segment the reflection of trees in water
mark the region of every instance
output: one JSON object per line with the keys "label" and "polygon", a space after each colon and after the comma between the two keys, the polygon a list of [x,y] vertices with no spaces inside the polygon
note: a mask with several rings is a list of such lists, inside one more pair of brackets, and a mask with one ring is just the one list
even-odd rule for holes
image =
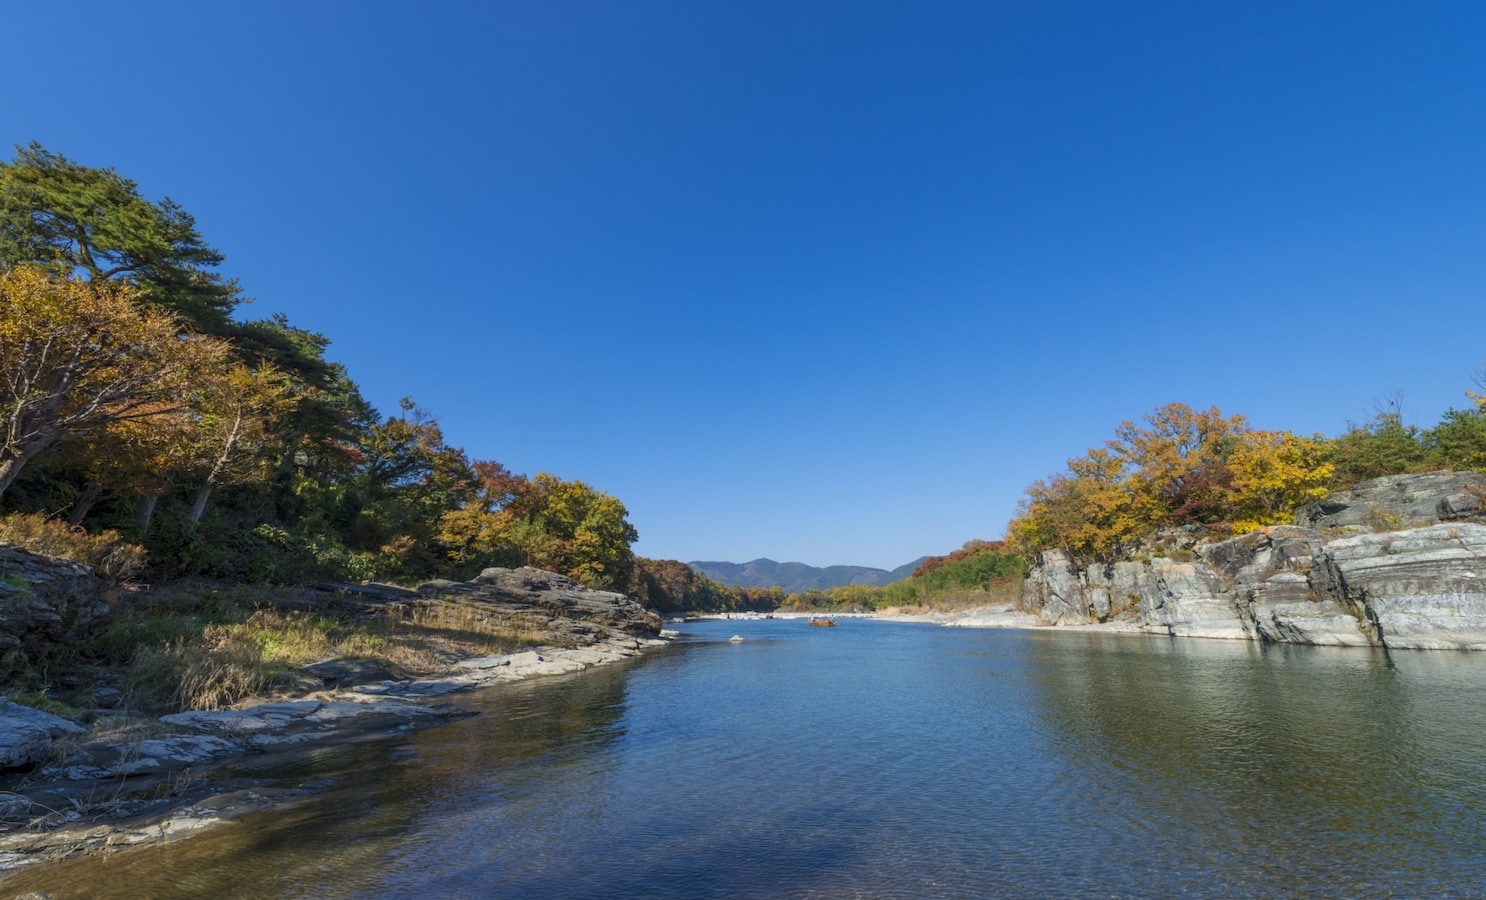
{"label": "reflection of trees in water", "polygon": [[[290,759],[276,771],[247,759],[239,771],[265,779],[287,777],[286,785],[329,783],[303,805],[256,814],[173,846],[70,862],[20,874],[4,884],[3,892],[47,891],[53,898],[155,898],[217,896],[333,896],[380,890],[393,854],[430,849],[403,846],[427,816],[469,816],[483,805],[520,802],[522,797],[556,789],[566,770],[607,758],[601,751],[618,737],[629,664],[613,664],[579,674],[524,681],[458,697],[460,706],[480,710],[480,715],[403,737],[330,748]],[[464,848],[448,854],[449,871],[482,857]],[[529,770],[501,780],[501,768]]]}
{"label": "reflection of trees in water", "polygon": [[483,772],[541,757],[554,766],[569,765],[597,752],[620,735],[616,727],[623,713],[629,665],[610,665],[575,675],[530,680],[501,686],[478,696],[476,702],[461,702],[461,706],[479,710],[478,716],[420,736],[425,763],[419,771],[432,782],[445,778],[458,782],[477,772]]}
{"label": "reflection of trees in water", "polygon": [[1467,865],[1481,828],[1482,798],[1463,804],[1459,789],[1480,782],[1480,767],[1440,769],[1441,745],[1418,725],[1462,715],[1471,718],[1478,761],[1486,706],[1451,713],[1437,703],[1462,677],[1483,672],[1476,660],[1419,678],[1415,659],[1398,663],[1384,651],[1104,635],[1048,635],[1034,642],[1034,685],[1043,722],[1055,747],[1074,764],[1089,813],[1128,821],[1132,838],[1155,840],[1146,850],[1173,855],[1172,864],[1218,855],[1246,860],[1256,875],[1272,877],[1276,886],[1298,876],[1387,882],[1418,867],[1419,859],[1442,856],[1440,876]]}

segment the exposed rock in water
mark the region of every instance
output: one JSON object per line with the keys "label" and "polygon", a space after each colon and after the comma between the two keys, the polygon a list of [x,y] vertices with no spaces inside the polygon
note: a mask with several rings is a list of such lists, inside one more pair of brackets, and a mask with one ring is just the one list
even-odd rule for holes
{"label": "exposed rock in water", "polygon": [[[1481,491],[1486,475],[1431,473],[1376,479],[1307,507],[1298,517],[1313,527],[1275,526],[1219,543],[1198,543],[1179,534],[1163,535],[1165,556],[1078,568],[1063,551],[1044,551],[1023,586],[1023,607],[1049,625],[1074,625],[1123,621],[1145,631],[1183,636],[1240,639],[1303,644],[1424,649],[1486,649],[1486,525],[1463,519],[1482,516]],[[1360,526],[1378,522],[1426,526],[1367,533]]]}
{"label": "exposed rock in water", "polygon": [[49,713],[14,703],[4,698],[0,698],[0,771],[32,766],[46,759],[51,752],[54,740],[69,735],[83,734],[86,729],[70,721]]}
{"label": "exposed rock in water", "polygon": [[[532,568],[488,569],[471,582],[429,582],[414,590],[388,585],[321,584],[319,588],[379,611],[417,612],[417,607],[455,603],[484,624],[530,632],[534,638],[556,645],[460,661],[444,675],[417,680],[397,679],[386,668],[369,661],[333,660],[306,667],[305,674],[323,689],[293,699],[243,704],[235,709],[186,711],[143,723],[124,715],[97,722],[91,732],[56,716],[0,700],[0,770],[12,770],[0,793],[0,871],[79,853],[132,847],[173,839],[276,801],[270,790],[230,791],[238,785],[212,783],[218,761],[248,753],[304,752],[315,746],[367,738],[382,739],[472,714],[446,702],[459,693],[531,677],[560,675],[630,658],[659,645],[660,617],[621,594],[589,589],[564,576]],[[94,610],[98,587],[86,567],[23,553],[27,573],[61,573],[77,581],[52,576],[48,617],[38,613],[29,634],[75,623],[77,610]],[[70,735],[68,753],[59,753],[55,740]],[[82,810],[106,821],[96,825],[83,821]],[[181,782],[190,786],[182,797],[169,796]],[[88,799],[102,795],[110,799],[98,805]]]}

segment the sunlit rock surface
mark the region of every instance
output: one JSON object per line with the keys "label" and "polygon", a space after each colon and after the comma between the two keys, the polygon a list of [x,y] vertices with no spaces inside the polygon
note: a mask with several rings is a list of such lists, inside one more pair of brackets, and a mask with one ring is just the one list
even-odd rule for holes
{"label": "sunlit rock surface", "polygon": [[[1154,555],[1147,559],[1078,567],[1061,551],[1044,551],[1024,584],[1023,607],[1046,625],[1083,625],[1116,621],[1145,631],[1182,636],[1257,640],[1284,643],[1424,649],[1486,649],[1486,526],[1466,519],[1481,516],[1480,489],[1486,478],[1479,474],[1430,473],[1377,479],[1307,507],[1299,517],[1313,527],[1276,526],[1222,542],[1203,544],[1171,539],[1182,559]],[[1371,532],[1362,530],[1368,522],[1414,525]]]}

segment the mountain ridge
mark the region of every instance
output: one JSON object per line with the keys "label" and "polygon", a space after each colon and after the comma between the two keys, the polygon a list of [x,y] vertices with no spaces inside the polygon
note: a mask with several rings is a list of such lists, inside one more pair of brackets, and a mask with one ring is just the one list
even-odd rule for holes
{"label": "mountain ridge", "polygon": [[840,565],[824,567],[816,567],[797,562],[779,562],[763,557],[746,563],[736,563],[724,561],[692,561],[687,563],[691,568],[727,585],[739,587],[779,587],[790,592],[850,585],[884,585],[907,578],[925,556],[892,570],[869,567]]}

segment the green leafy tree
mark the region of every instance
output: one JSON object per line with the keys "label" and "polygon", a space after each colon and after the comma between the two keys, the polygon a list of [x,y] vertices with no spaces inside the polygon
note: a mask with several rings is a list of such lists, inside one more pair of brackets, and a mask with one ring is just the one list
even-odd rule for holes
{"label": "green leafy tree", "polygon": [[1417,427],[1405,424],[1400,411],[1388,409],[1379,413],[1371,424],[1352,427],[1333,442],[1330,453],[1335,469],[1335,479],[1338,487],[1349,487],[1365,480],[1390,475],[1422,471],[1429,468],[1429,451],[1424,435]]}
{"label": "green leafy tree", "polygon": [[17,149],[13,162],[0,163],[0,265],[40,264],[62,275],[84,275],[93,282],[123,280],[138,287],[137,299],[166,309],[197,330],[210,334],[225,333],[230,312],[239,302],[238,285],[212,272],[224,257],[202,239],[193,217],[168,197],[153,203],[141,197],[137,184],[110,169],[90,169],[34,143]]}
{"label": "green leafy tree", "polygon": [[359,447],[360,464],[355,480],[355,501],[360,507],[349,529],[348,540],[353,549],[378,552],[388,560],[387,576],[424,577],[437,573],[445,558],[439,536],[439,524],[445,514],[457,508],[470,491],[474,477],[464,450],[448,445],[435,417],[415,405],[409,397],[400,401],[400,413],[366,430]]}
{"label": "green leafy tree", "polygon": [[140,196],[136,183],[111,169],[87,168],[34,143],[18,148],[14,160],[0,164],[0,266],[43,265],[62,275],[82,274],[94,282],[121,280],[136,285],[138,300],[166,309],[199,331],[221,335],[229,329],[229,314],[240,301],[238,285],[213,271],[223,260],[223,254],[206,244],[190,214],[168,198],[153,203]]}
{"label": "green leafy tree", "polygon": [[1427,446],[1429,469],[1448,468],[1481,471],[1486,470],[1486,413],[1476,409],[1468,410],[1450,410],[1445,413],[1440,423],[1424,435],[1424,442]]}

